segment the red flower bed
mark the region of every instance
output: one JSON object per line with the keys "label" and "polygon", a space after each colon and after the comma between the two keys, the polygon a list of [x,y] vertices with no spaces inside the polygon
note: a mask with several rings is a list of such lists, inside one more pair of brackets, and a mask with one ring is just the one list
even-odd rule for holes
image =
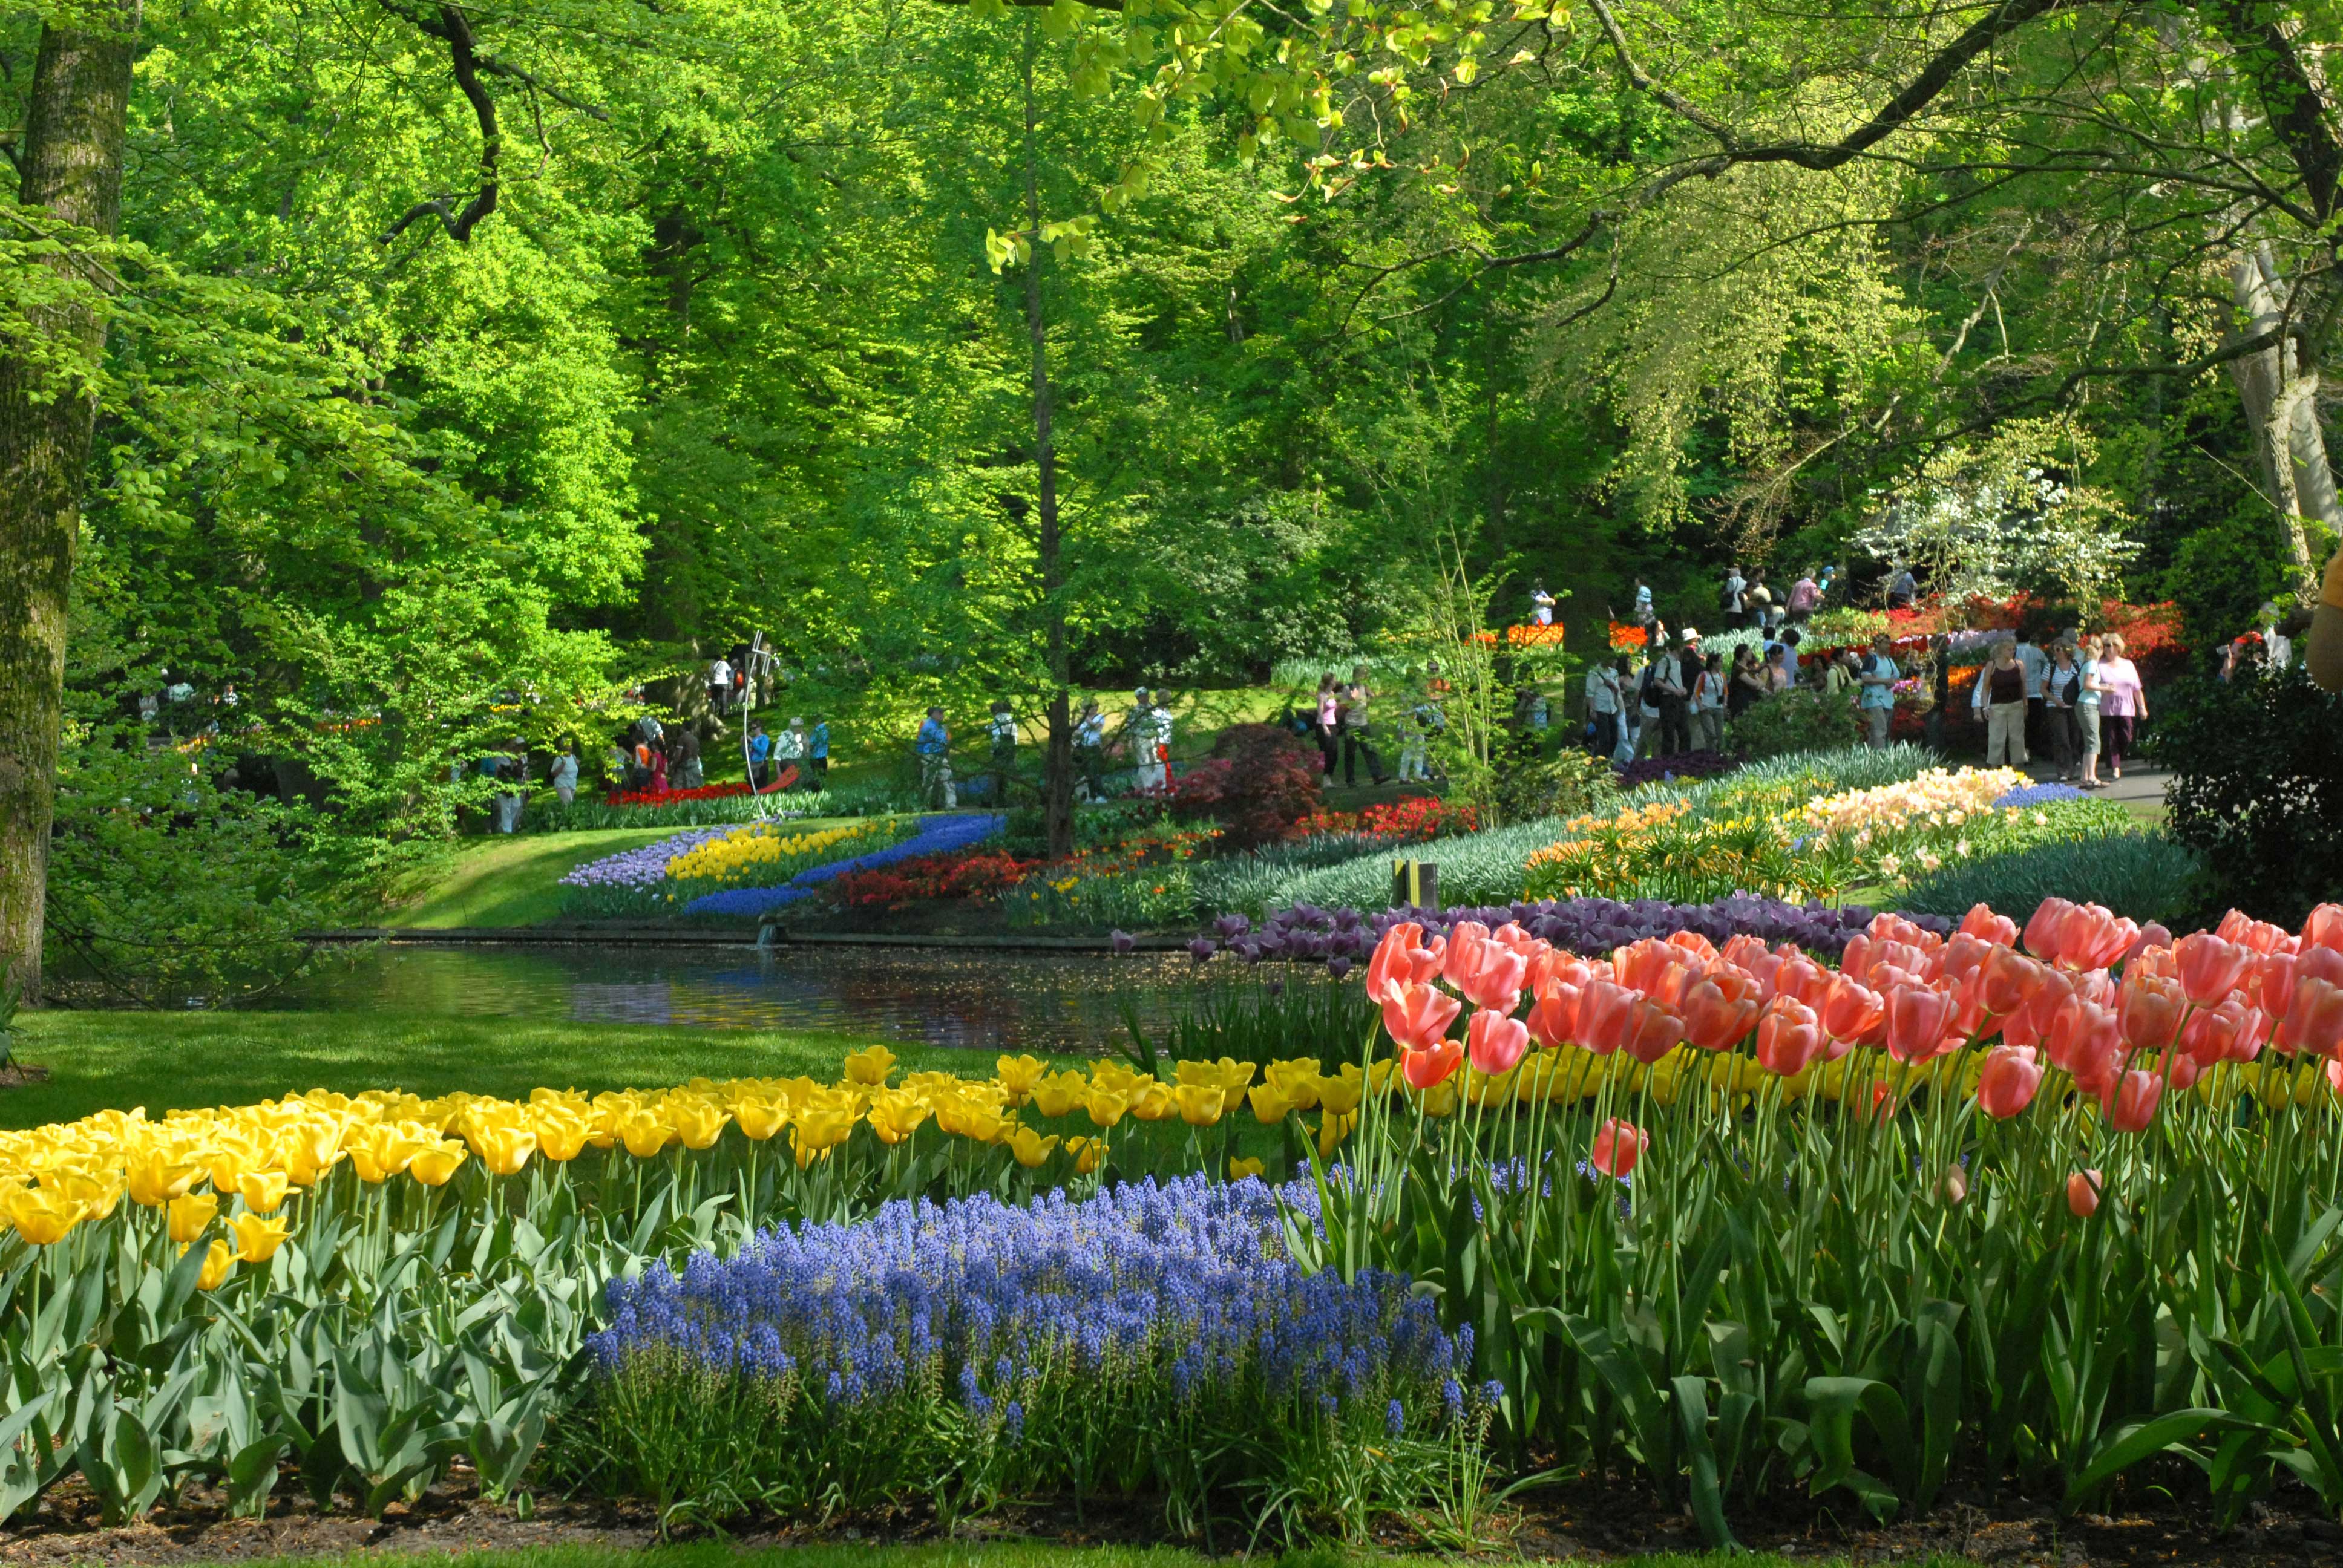
{"label": "red flower bed", "polygon": [[[605,804],[610,806],[653,806],[699,800],[717,799],[749,794],[749,786],[744,782],[729,782],[685,789],[669,789],[663,792],[649,790],[612,792],[605,797]],[[759,793],[768,794],[787,789],[797,781],[798,770],[792,763]]]}
{"label": "red flower bed", "polygon": [[1041,862],[1020,859],[1001,850],[976,848],[934,855],[910,858],[887,866],[845,872],[830,882],[830,894],[842,908],[898,909],[920,901],[972,900],[998,896]]}
{"label": "red flower bed", "polygon": [[1453,806],[1438,797],[1426,795],[1373,804],[1356,812],[1318,812],[1298,822],[1290,837],[1298,838],[1323,834],[1356,834],[1401,842],[1421,842],[1450,832],[1471,832],[1478,829],[1477,813],[1470,806]]}

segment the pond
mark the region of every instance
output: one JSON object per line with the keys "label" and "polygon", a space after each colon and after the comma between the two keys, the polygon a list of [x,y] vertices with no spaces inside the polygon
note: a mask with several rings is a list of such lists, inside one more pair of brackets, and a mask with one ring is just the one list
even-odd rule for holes
{"label": "pond", "polygon": [[[1099,1050],[1124,1032],[1126,1007],[1153,1033],[1191,1007],[1203,984],[1186,953],[1048,953],[886,947],[618,947],[427,946],[401,944],[373,949],[327,965],[269,1004],[276,1007],[669,1025],[700,1030],[836,1029],[883,1039],[977,1050]],[[1252,974],[1215,963],[1213,973],[1249,985]]]}

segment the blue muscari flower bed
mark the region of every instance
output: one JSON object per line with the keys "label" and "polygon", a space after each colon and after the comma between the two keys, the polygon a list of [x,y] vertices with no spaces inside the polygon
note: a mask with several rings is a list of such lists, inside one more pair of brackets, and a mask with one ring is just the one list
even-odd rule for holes
{"label": "blue muscari flower bed", "polygon": [[687,914],[758,917],[810,896],[820,885],[849,871],[884,866],[912,857],[936,854],[970,847],[1001,831],[1007,819],[998,814],[955,814],[927,817],[911,837],[885,848],[807,869],[778,888],[728,889],[697,898],[685,907]]}
{"label": "blue muscari flower bed", "polygon": [[2034,808],[2064,801],[2087,799],[2085,792],[2068,785],[2054,782],[2042,782],[2021,787],[2006,792],[1993,802],[1995,808],[2005,809]]}
{"label": "blue muscari flower bed", "polygon": [[[647,1493],[743,1483],[716,1470],[761,1476],[764,1503],[782,1513],[832,1497],[865,1506],[920,1495],[1155,1493],[1206,1507],[1249,1496],[1258,1514],[1300,1509],[1319,1518],[1366,1506],[1356,1477],[1384,1473],[1392,1506],[1477,1442],[1499,1388],[1466,1389],[1472,1336],[1444,1332],[1433,1304],[1393,1274],[1309,1272],[1287,1252],[1285,1224],[1316,1224],[1315,1189],[1196,1178],[1120,1185],[1081,1200],[1058,1191],[1020,1208],[983,1196],[945,1203],[890,1201],[865,1221],[769,1231],[729,1261],[706,1254],[608,1285],[608,1328],[590,1339],[601,1441],[627,1452],[631,1489]],[[1311,1476],[1346,1475],[1351,1502],[1320,1495]],[[1329,1471],[1330,1445],[1349,1456]]]}

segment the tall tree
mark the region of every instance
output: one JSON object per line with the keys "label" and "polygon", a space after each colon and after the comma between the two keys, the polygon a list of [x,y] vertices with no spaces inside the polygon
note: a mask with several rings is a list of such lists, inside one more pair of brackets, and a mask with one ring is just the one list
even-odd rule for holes
{"label": "tall tree", "polygon": [[119,224],[126,128],[140,0],[104,0],[44,24],[18,151],[21,204],[55,220],[55,243],[33,263],[55,276],[60,287],[19,289],[25,331],[0,357],[0,980],[38,1000],[43,926],[60,729],[65,636],[83,487],[96,409],[98,364],[106,330],[102,306],[112,274],[84,236],[113,236]]}

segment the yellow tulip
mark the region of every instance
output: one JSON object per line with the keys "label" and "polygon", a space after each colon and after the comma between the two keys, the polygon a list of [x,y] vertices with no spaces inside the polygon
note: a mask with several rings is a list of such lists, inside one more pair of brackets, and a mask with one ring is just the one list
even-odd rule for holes
{"label": "yellow tulip", "polygon": [[549,1161],[567,1163],[581,1155],[592,1126],[588,1115],[570,1104],[560,1102],[538,1102],[531,1107],[530,1119],[537,1139],[538,1151]]}
{"label": "yellow tulip", "polygon": [[1130,1113],[1139,1120],[1151,1122],[1164,1120],[1177,1113],[1178,1105],[1174,1091],[1172,1086],[1149,1080],[1141,1083],[1131,1094]]}
{"label": "yellow tulip", "polygon": [[960,1109],[958,1131],[961,1135],[980,1142],[990,1143],[997,1141],[1004,1131],[1006,1120],[1000,1108],[989,1105],[963,1103]]}
{"label": "yellow tulip", "polygon": [[850,1082],[873,1087],[884,1085],[898,1059],[884,1045],[873,1045],[860,1050],[848,1053],[843,1060],[844,1077]]}
{"label": "yellow tulip", "polygon": [[1006,1054],[997,1057],[995,1066],[997,1082],[1006,1091],[1009,1101],[1013,1106],[1021,1107],[1032,1096],[1047,1070],[1047,1062],[1029,1054],[1012,1057]]}
{"label": "yellow tulip", "polygon": [[1176,1065],[1176,1077],[1180,1086],[1217,1087],[1230,1093],[1241,1092],[1252,1082],[1255,1070],[1252,1062],[1241,1062],[1224,1056],[1217,1061],[1182,1060]]}
{"label": "yellow tulip", "polygon": [[1265,1173],[1265,1161],[1256,1158],[1232,1158],[1228,1162],[1228,1179],[1232,1181],[1249,1178],[1260,1178]]}
{"label": "yellow tulip", "polygon": [[618,1134],[628,1153],[639,1159],[647,1159],[656,1156],[673,1137],[673,1129],[662,1117],[647,1109],[635,1111],[625,1117],[618,1126]]}
{"label": "yellow tulip", "polygon": [[288,1191],[288,1178],[284,1172],[247,1172],[240,1179],[236,1190],[249,1211],[257,1214],[272,1213],[284,1202]]}
{"label": "yellow tulip", "polygon": [[44,1177],[44,1185],[55,1187],[62,1197],[82,1204],[85,1220],[101,1221],[109,1217],[118,1203],[124,1190],[120,1176],[116,1171],[59,1171]]}
{"label": "yellow tulip", "polygon": [[1445,1116],[1453,1113],[1458,1104],[1458,1092],[1455,1079],[1452,1078],[1423,1091],[1419,1100],[1424,1114],[1431,1116]]}
{"label": "yellow tulip", "polygon": [[1091,1080],[1093,1085],[1117,1092],[1129,1094],[1141,1085],[1151,1081],[1148,1075],[1139,1073],[1119,1061],[1102,1059],[1091,1064]]}
{"label": "yellow tulip", "polygon": [[485,1168],[493,1175],[506,1177],[519,1173],[537,1147],[537,1135],[532,1125],[511,1119],[502,1119],[490,1122],[476,1121],[468,1130],[467,1140]]}
{"label": "yellow tulip", "polygon": [[287,1178],[297,1186],[310,1187],[343,1158],[341,1143],[347,1123],[337,1120],[315,1121],[291,1130],[279,1141],[279,1151]]}
{"label": "yellow tulip", "polygon": [[1329,1111],[1322,1114],[1318,1135],[1318,1150],[1321,1159],[1330,1159],[1335,1149],[1354,1128],[1357,1121],[1356,1114],[1341,1114]]}
{"label": "yellow tulip", "polygon": [[830,1151],[845,1141],[851,1131],[852,1121],[847,1114],[832,1107],[811,1107],[791,1125],[790,1131],[791,1144],[799,1166],[802,1169],[809,1166],[816,1159],[826,1158]]}
{"label": "yellow tulip", "polygon": [[7,1219],[19,1236],[30,1245],[47,1246],[63,1239],[85,1215],[85,1206],[48,1189],[25,1188],[8,1194],[5,1200]]}
{"label": "yellow tulip", "polygon": [[185,1195],[172,1201],[167,1208],[168,1233],[172,1241],[184,1246],[193,1241],[208,1228],[216,1215],[220,1200],[216,1194],[207,1193]]}
{"label": "yellow tulip", "polygon": [[923,1098],[906,1091],[897,1091],[874,1097],[867,1117],[875,1133],[884,1144],[893,1146],[909,1139],[926,1120],[930,1109]]}
{"label": "yellow tulip", "polygon": [[126,1189],[134,1201],[144,1207],[159,1208],[185,1194],[199,1172],[197,1165],[176,1159],[161,1147],[150,1147],[133,1157],[126,1169]]}
{"label": "yellow tulip", "polygon": [[207,1248],[197,1279],[197,1289],[207,1292],[214,1290],[226,1282],[236,1264],[236,1254],[225,1241],[214,1240]]}
{"label": "yellow tulip", "polygon": [[689,1150],[703,1151],[712,1146],[719,1137],[730,1115],[721,1107],[700,1095],[670,1095],[665,1108],[679,1141]]}
{"label": "yellow tulip", "polygon": [[1127,1095],[1105,1089],[1093,1087],[1085,1097],[1085,1107],[1093,1124],[1103,1129],[1114,1126],[1129,1109],[1130,1101]]}
{"label": "yellow tulip", "polygon": [[1083,1103],[1091,1087],[1088,1080],[1079,1071],[1070,1070],[1053,1074],[1035,1084],[1031,1091],[1031,1102],[1041,1115],[1054,1118],[1070,1114]]}
{"label": "yellow tulip", "polygon": [[443,1186],[450,1180],[468,1156],[468,1151],[460,1141],[442,1140],[419,1150],[408,1164],[409,1172],[419,1181],[433,1188]]}
{"label": "yellow tulip", "polygon": [[1252,1088],[1250,1092],[1250,1103],[1258,1121],[1265,1125],[1275,1125],[1282,1122],[1295,1109],[1294,1102],[1267,1082]]}
{"label": "yellow tulip", "polygon": [[733,1103],[733,1115],[743,1134],[751,1141],[763,1141],[775,1137],[788,1122],[789,1108],[786,1101],[762,1095],[744,1095]]}
{"label": "yellow tulip", "polygon": [[1294,1109],[1307,1111],[1317,1107],[1322,1076],[1317,1060],[1306,1058],[1273,1062],[1263,1071],[1264,1081],[1291,1101]]}
{"label": "yellow tulip", "polygon": [[224,1130],[217,1134],[207,1161],[209,1180],[216,1191],[229,1192],[236,1191],[242,1173],[273,1162],[273,1156],[263,1153],[259,1141],[246,1130]]}
{"label": "yellow tulip", "polygon": [[267,1261],[289,1236],[289,1222],[281,1216],[266,1218],[252,1214],[236,1216],[227,1224],[236,1241],[237,1255],[244,1262],[256,1263]]}
{"label": "yellow tulip", "polygon": [[1018,1126],[1010,1131],[1006,1141],[1018,1163],[1029,1169],[1037,1168],[1046,1161],[1061,1141],[1057,1135],[1043,1137],[1029,1127]]}
{"label": "yellow tulip", "polygon": [[1183,1082],[1174,1091],[1182,1119],[1191,1126],[1206,1127],[1217,1123],[1223,1112],[1227,1091],[1219,1084],[1207,1085]]}

